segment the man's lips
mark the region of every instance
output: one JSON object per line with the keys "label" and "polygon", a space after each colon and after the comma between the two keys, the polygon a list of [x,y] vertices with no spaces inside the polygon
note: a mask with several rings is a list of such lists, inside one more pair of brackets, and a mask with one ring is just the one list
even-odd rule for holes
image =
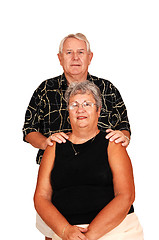
{"label": "man's lips", "polygon": [[79,64],[71,64],[71,66],[82,66]]}

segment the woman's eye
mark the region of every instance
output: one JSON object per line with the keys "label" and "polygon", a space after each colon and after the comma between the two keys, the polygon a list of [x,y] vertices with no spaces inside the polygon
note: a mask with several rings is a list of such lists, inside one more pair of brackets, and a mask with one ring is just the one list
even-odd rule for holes
{"label": "woman's eye", "polygon": [[87,102],[84,102],[84,106],[86,107],[91,105]]}
{"label": "woman's eye", "polygon": [[78,105],[79,104],[75,103],[71,106],[74,108],[78,107]]}

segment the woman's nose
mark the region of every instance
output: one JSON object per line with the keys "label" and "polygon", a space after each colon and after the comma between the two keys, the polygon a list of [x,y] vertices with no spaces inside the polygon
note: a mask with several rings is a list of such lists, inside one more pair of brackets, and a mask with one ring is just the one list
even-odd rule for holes
{"label": "woman's nose", "polygon": [[84,112],[85,110],[85,108],[81,105],[83,104],[79,104],[77,111],[80,112]]}

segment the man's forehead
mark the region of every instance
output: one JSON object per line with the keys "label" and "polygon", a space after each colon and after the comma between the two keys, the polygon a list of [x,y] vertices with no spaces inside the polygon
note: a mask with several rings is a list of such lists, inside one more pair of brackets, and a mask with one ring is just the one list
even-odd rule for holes
{"label": "man's forehead", "polygon": [[70,38],[66,39],[63,45],[63,48],[66,49],[71,49],[76,48],[81,50],[82,48],[83,50],[87,49],[87,47],[85,41],[74,38]]}

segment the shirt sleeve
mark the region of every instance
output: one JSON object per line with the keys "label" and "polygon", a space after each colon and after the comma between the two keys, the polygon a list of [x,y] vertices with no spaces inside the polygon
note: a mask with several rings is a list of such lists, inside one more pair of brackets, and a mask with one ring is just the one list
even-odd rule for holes
{"label": "shirt sleeve", "polygon": [[119,91],[116,87],[112,85],[112,95],[113,107],[114,111],[118,114],[118,122],[116,126],[115,130],[126,130],[130,132],[131,135],[131,132],[130,125],[127,113],[127,110],[123,100]]}
{"label": "shirt sleeve", "polygon": [[43,117],[42,102],[43,90],[44,88],[42,83],[34,92],[29,104],[28,108],[27,108],[25,116],[25,120],[22,131],[23,131],[23,138],[24,142],[25,140],[26,135],[32,132],[39,132],[43,133],[42,126]]}

